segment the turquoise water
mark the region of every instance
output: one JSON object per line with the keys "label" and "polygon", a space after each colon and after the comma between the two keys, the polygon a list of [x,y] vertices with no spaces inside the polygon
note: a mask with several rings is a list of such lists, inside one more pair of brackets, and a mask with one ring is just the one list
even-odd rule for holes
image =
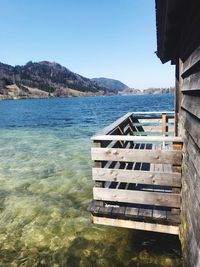
{"label": "turquoise water", "polygon": [[89,203],[92,198],[92,189],[90,151],[90,136],[99,129],[108,124],[128,111],[168,110],[173,108],[173,95],[151,95],[147,96],[109,97],[26,100],[0,101],[0,253],[0,266],[65,266],[69,267],[104,266],[136,266],[140,267],[149,266],[181,266],[180,248],[177,238],[169,236],[118,228],[92,225],[90,221],[90,215],[86,210]]}

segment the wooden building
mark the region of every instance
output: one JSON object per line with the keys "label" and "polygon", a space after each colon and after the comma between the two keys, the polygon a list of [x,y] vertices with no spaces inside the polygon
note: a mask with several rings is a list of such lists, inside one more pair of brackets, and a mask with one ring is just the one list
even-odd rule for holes
{"label": "wooden building", "polygon": [[176,134],[183,138],[183,150],[182,175],[182,197],[181,216],[180,237],[183,251],[185,266],[200,267],[200,0],[156,0],[157,37],[157,54],[163,63],[170,61],[176,68],[176,115],[177,124]]}
{"label": "wooden building", "polygon": [[157,44],[157,55],[163,63],[170,61],[176,68],[175,73],[176,91],[175,112],[133,112],[127,114],[92,137],[93,144],[92,151],[92,158],[94,165],[92,172],[94,182],[93,195],[93,201],[89,209],[92,214],[93,223],[173,234],[179,235],[181,241],[185,266],[200,267],[200,261],[200,141],[200,0],[156,0]]}

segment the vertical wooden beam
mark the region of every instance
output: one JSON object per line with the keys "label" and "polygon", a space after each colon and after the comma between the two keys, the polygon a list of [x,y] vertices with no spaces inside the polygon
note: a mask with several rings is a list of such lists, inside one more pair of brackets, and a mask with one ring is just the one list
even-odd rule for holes
{"label": "vertical wooden beam", "polygon": [[162,135],[165,136],[166,136],[166,124],[167,118],[166,113],[162,113]]}
{"label": "vertical wooden beam", "polygon": [[[182,143],[173,143],[173,149],[176,150],[182,150]],[[177,172],[181,173],[181,165],[173,165],[172,168],[173,172]],[[173,188],[172,191],[172,193],[181,194],[181,188]],[[179,210],[177,209],[171,209],[171,213],[174,214],[179,214]]]}
{"label": "vertical wooden beam", "polygon": [[181,90],[182,90],[183,83],[183,79],[181,75],[182,73],[183,67],[183,63],[181,59],[180,58],[177,60],[176,67],[175,75],[176,77],[176,84],[175,101],[175,136],[178,136],[179,134],[178,129],[179,117],[181,109],[182,94]]}

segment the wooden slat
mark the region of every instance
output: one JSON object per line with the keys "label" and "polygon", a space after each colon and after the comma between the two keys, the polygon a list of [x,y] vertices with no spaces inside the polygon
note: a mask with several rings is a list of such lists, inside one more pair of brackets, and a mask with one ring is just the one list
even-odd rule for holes
{"label": "wooden slat", "polygon": [[[156,131],[156,129],[153,130],[155,131],[150,131],[146,132],[148,131],[142,131],[144,132],[140,131],[134,132],[134,135],[137,136],[156,136],[160,137],[158,136],[163,136],[163,135],[162,131]],[[174,130],[172,132],[168,132],[164,133],[167,134],[164,136],[174,136]]]}
{"label": "wooden slat", "polygon": [[[162,123],[160,122],[150,122],[152,121],[141,122],[140,119],[138,123],[133,123],[133,126],[139,126],[137,125],[145,127],[147,126],[150,127],[158,127],[162,128]],[[168,126],[174,126],[174,122],[169,122],[165,124]]]}
{"label": "wooden slat", "polygon": [[149,192],[143,191],[137,191],[118,189],[96,188],[94,186],[93,191],[93,198],[96,200],[111,201],[127,203],[141,204],[148,205],[162,206],[169,207],[173,207],[180,208],[180,196],[179,194],[167,193]]}
{"label": "wooden slat", "polygon": [[193,67],[197,64],[199,64],[200,58],[200,45],[190,56],[184,63],[183,65],[183,69],[182,74],[183,76],[187,75],[187,72]]}
{"label": "wooden slat", "polygon": [[183,80],[183,84],[182,91],[191,91],[200,90],[200,71],[198,72],[197,72],[193,74],[192,74],[188,77]]}
{"label": "wooden slat", "polygon": [[194,116],[193,116],[189,113],[183,110],[180,117],[181,122],[184,126],[185,130],[189,133],[198,147],[200,148],[200,137],[199,133],[200,125],[200,120]]}
{"label": "wooden slat", "polygon": [[139,208],[138,216],[141,217],[146,218],[144,219],[148,218],[152,218],[152,210],[151,209]]}
{"label": "wooden slat", "polygon": [[138,136],[126,135],[128,136],[120,135],[96,135],[91,138],[91,140],[101,141],[106,140],[110,141],[108,140],[120,141],[118,140],[125,141],[142,142],[148,142],[146,143],[155,142],[182,142],[182,138],[181,137],[171,136]]}
{"label": "wooden slat", "polygon": [[196,96],[187,95],[183,95],[182,102],[181,106],[186,110],[194,115],[200,119],[200,96],[194,95]]}
{"label": "wooden slat", "polygon": [[[147,132],[157,132],[162,133],[163,131],[162,126],[152,125],[149,126],[141,124],[139,124],[134,127],[142,126],[143,130]],[[168,127],[168,131],[165,132],[171,131],[169,132],[174,132],[174,126],[168,126],[166,124],[166,127]],[[135,132],[134,130],[133,134]]]}
{"label": "wooden slat", "polygon": [[[162,123],[162,119],[161,117],[157,118],[155,118],[149,117],[151,118],[143,117],[138,117],[139,122],[144,123],[148,123],[152,124],[150,123],[154,124],[157,123],[161,124]],[[174,117],[170,117],[166,116],[168,117],[168,122],[170,123],[174,123],[175,118]]]}
{"label": "wooden slat", "polygon": [[154,114],[160,114],[161,115],[163,113],[170,114],[174,114],[174,111],[152,111],[148,112],[134,112],[133,111],[132,116],[136,115],[149,114],[147,115]]}
{"label": "wooden slat", "polygon": [[161,163],[179,165],[181,164],[182,156],[182,152],[177,150],[167,150],[169,151],[161,150],[142,150],[136,149],[108,148],[94,148],[94,146],[91,150],[92,156],[92,160],[101,161],[109,161],[130,162],[135,162],[133,161],[142,162],[157,163],[157,164]]}
{"label": "wooden slat", "polygon": [[177,226],[166,225],[154,223],[141,222],[130,220],[126,220],[110,218],[100,217],[96,216],[92,216],[92,222],[95,224],[107,225],[111,226],[128,228],[133,229],[149,231],[164,233],[170,234],[179,235],[179,227]]}
{"label": "wooden slat", "polygon": [[[195,177],[195,174],[198,173],[198,175],[196,175],[196,177],[200,177],[200,167],[199,169],[200,163],[200,150],[197,146],[193,139],[187,131],[186,132],[185,141],[184,143],[186,152],[185,155],[184,162],[182,163],[189,165],[192,163],[194,165],[194,169],[191,172],[189,177]],[[188,180],[192,183],[193,180]],[[196,183],[195,184],[196,186]]]}
{"label": "wooden slat", "polygon": [[128,218],[137,217],[138,215],[138,208],[130,207],[126,207],[125,214],[126,217]]}
{"label": "wooden slat", "polygon": [[163,210],[153,209],[153,215],[152,215],[154,219],[159,220],[161,220],[166,219],[167,215],[167,214],[166,210]]}
{"label": "wooden slat", "polygon": [[93,168],[92,170],[92,174],[93,180],[106,181],[124,182],[129,183],[147,184],[154,185],[160,185],[171,186],[180,187],[181,185],[181,175],[180,173],[172,172],[154,172],[148,171],[126,170],[118,169],[98,168]]}

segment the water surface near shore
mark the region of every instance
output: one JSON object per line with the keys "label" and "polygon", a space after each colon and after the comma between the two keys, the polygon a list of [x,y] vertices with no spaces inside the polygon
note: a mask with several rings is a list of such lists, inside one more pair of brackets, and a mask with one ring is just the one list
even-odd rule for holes
{"label": "water surface near shore", "polygon": [[114,266],[136,266],[140,267],[151,266],[181,266],[180,247],[176,237],[118,228],[92,225],[90,221],[90,215],[86,209],[92,197],[91,163],[90,156],[90,137],[98,130],[129,111],[145,111],[168,110],[173,109],[173,95],[145,95],[143,96],[70,98],[66,99],[47,99],[4,101],[0,101],[0,266],[67,266],[71,267],[82,266]]}

